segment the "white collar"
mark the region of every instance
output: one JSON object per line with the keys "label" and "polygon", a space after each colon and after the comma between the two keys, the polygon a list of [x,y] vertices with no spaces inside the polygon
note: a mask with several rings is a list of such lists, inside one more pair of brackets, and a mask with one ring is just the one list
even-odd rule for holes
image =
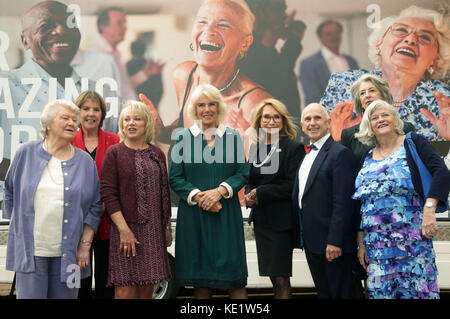
{"label": "white collar", "polygon": [[[215,132],[215,136],[216,135],[221,138],[222,138],[225,133],[227,127],[225,125],[221,124],[216,128]],[[189,129],[191,132],[195,137],[199,135],[199,134],[203,134],[203,133],[199,126],[195,123],[194,123]]]}
{"label": "white collar", "polygon": [[321,148],[325,143],[330,136],[330,133],[327,134],[314,143],[311,144],[314,144],[317,148],[319,152]]}
{"label": "white collar", "polygon": [[339,54],[339,55],[336,54],[329,49],[323,45],[321,45],[321,52],[322,54],[326,61],[327,60],[332,59],[336,57],[341,57],[343,56]]}

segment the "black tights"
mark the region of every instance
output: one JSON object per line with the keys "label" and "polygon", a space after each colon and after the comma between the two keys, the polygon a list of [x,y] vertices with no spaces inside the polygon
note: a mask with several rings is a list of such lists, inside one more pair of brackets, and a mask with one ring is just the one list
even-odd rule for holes
{"label": "black tights", "polygon": [[274,298],[277,299],[290,299],[292,298],[291,291],[290,278],[288,277],[270,277],[270,279],[274,288]]}

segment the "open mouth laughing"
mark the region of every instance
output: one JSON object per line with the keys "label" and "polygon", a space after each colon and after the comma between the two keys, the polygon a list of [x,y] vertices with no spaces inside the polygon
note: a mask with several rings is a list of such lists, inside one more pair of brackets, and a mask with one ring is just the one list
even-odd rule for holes
{"label": "open mouth laughing", "polygon": [[218,51],[223,47],[219,44],[208,41],[203,41],[199,43],[200,49],[203,51],[209,51],[214,52]]}
{"label": "open mouth laughing", "polygon": [[396,50],[396,54],[397,53],[411,57],[415,58],[416,57],[416,53],[411,49],[406,47],[401,47]]}

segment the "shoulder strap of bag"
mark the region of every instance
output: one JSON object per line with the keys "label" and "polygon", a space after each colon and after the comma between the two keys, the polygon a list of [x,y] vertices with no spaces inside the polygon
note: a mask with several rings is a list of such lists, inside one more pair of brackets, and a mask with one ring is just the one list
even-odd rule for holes
{"label": "shoulder strap of bag", "polygon": [[424,195],[424,200],[426,199],[428,194],[431,187],[432,177],[427,168],[421,159],[418,153],[415,145],[414,142],[411,137],[411,132],[406,133],[406,139],[413,159],[419,171],[421,181]]}

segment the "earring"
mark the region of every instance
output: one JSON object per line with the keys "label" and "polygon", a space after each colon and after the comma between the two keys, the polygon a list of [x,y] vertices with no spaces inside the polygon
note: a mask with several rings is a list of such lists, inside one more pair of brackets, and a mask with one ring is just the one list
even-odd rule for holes
{"label": "earring", "polygon": [[434,72],[434,70],[432,66],[431,65],[428,69],[429,74],[432,75]]}
{"label": "earring", "polygon": [[191,42],[189,45],[189,49],[192,51],[194,51],[193,45]]}
{"label": "earring", "polygon": [[247,52],[240,52],[238,57],[238,61],[241,61],[247,58]]}
{"label": "earring", "polygon": [[379,47],[376,48],[376,53],[377,55],[381,55],[381,52]]}

